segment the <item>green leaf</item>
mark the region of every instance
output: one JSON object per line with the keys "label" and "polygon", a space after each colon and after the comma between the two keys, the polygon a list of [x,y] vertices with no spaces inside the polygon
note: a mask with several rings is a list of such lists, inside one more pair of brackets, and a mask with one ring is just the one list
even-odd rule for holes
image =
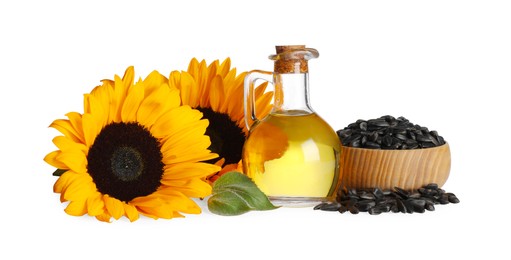
{"label": "green leaf", "polygon": [[54,171],[52,175],[55,176],[60,176],[69,170],[58,169]]}
{"label": "green leaf", "polygon": [[278,208],[271,203],[268,198],[255,184],[249,177],[239,172],[234,171],[226,173],[214,182],[213,186],[212,195],[208,200],[208,208],[212,213],[220,215],[229,216],[240,215],[252,210],[269,210]]}

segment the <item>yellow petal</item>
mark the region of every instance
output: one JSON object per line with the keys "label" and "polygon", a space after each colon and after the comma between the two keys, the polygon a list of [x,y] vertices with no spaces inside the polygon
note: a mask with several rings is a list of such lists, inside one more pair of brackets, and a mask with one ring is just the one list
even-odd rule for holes
{"label": "yellow petal", "polygon": [[133,205],[124,203],[123,204],[125,215],[131,222],[136,221],[138,218],[139,220],[139,214],[137,210]]}
{"label": "yellow petal", "polygon": [[88,149],[84,144],[80,143],[78,143],[64,136],[57,136],[52,140],[55,145],[62,151],[76,151],[76,152],[80,151],[84,153],[86,153]]}
{"label": "yellow petal", "polygon": [[[93,89],[90,94],[94,96],[100,102],[101,106],[105,112],[106,114],[110,108],[110,93],[111,93],[109,89],[112,87],[110,84],[104,84],[99,86],[98,86]],[[89,111],[85,111],[86,113]]]}
{"label": "yellow petal", "polygon": [[182,139],[182,142],[174,142],[178,145],[174,146],[169,146],[169,148],[165,150],[162,149],[163,158],[162,162],[166,164],[173,164],[177,163],[188,162],[203,161],[213,159],[218,157],[218,155],[210,152],[210,151],[206,149],[210,146],[209,137],[205,136],[201,136],[194,139],[198,142],[193,142],[191,138],[189,139]]}
{"label": "yellow petal", "polygon": [[134,68],[133,66],[129,66],[126,70],[123,76],[122,80],[124,83],[124,88],[127,89],[133,84],[134,80]]}
{"label": "yellow petal", "polygon": [[83,201],[70,201],[64,211],[68,214],[74,216],[81,216],[87,213],[87,209],[86,200],[81,200]]}
{"label": "yellow petal", "polygon": [[176,211],[174,211],[173,214],[173,218],[184,218],[184,215],[183,215]]}
{"label": "yellow petal", "polygon": [[[192,109],[188,106],[182,106],[166,112],[160,117],[156,121],[151,129],[152,134],[157,138],[169,135],[177,132],[182,129],[189,129],[191,125],[197,122],[202,118],[202,114],[199,110]],[[205,131],[205,127],[203,130]]]}
{"label": "yellow petal", "polygon": [[196,107],[199,105],[198,94],[198,88],[194,79],[191,75],[187,73],[183,73],[182,75],[181,73],[181,80],[179,86],[181,88],[179,88],[181,96],[182,104],[184,105],[188,105],[192,107]]}
{"label": "yellow petal", "polygon": [[143,80],[145,88],[145,95],[147,96],[160,87],[168,82],[167,78],[160,73],[158,71],[154,70]]}
{"label": "yellow petal", "polygon": [[209,196],[211,193],[212,189],[211,185],[204,181],[198,178],[190,178],[192,179],[173,180],[169,181],[165,180],[162,180],[162,183],[172,189],[180,192],[189,197],[194,197],[199,198]]}
{"label": "yellow petal", "polygon": [[190,214],[197,214],[201,213],[201,208],[192,200],[179,191],[172,190],[172,189],[168,187],[159,191],[159,195],[163,198],[166,203],[171,206],[174,211],[177,211]]}
{"label": "yellow petal", "polygon": [[187,71],[189,73],[195,77],[199,72],[199,63],[197,59],[193,57],[189,64]]}
{"label": "yellow petal", "polygon": [[183,163],[172,165],[165,169],[162,178],[162,182],[164,182],[183,179],[196,178],[202,178],[220,170],[222,168],[213,164],[197,162],[192,163]]}
{"label": "yellow petal", "polygon": [[174,87],[179,89],[181,78],[181,74],[180,72],[175,70],[170,73],[168,81],[168,85],[171,87]]}
{"label": "yellow petal", "polygon": [[153,196],[149,195],[148,196],[138,197],[135,198],[130,201],[130,204],[135,206],[138,207],[142,206],[147,207],[156,207],[162,204],[163,202],[157,196]]}
{"label": "yellow petal", "polygon": [[83,139],[74,127],[72,126],[70,120],[59,119],[58,120],[54,120],[50,126],[56,129],[67,137],[72,139],[75,142],[82,142]]}
{"label": "yellow petal", "polygon": [[197,83],[199,96],[201,97],[200,104],[201,107],[208,107],[210,106],[209,99],[209,91],[210,89],[209,84],[210,80],[208,78],[208,73],[206,61],[202,60],[199,65],[199,71],[197,75],[193,75]]}
{"label": "yellow petal", "polygon": [[262,108],[255,112],[257,113],[256,114],[257,118],[261,119],[265,116],[271,111],[272,107],[270,104],[273,98],[273,92],[266,92],[268,93],[264,93],[261,97],[257,98],[256,103],[256,107]]}
{"label": "yellow petal", "polygon": [[164,204],[161,204],[161,205],[154,207],[137,206],[138,211],[148,217],[155,219],[161,218],[168,219],[172,218],[173,214],[172,213],[171,207],[168,206]]}
{"label": "yellow petal", "polygon": [[65,192],[67,188],[73,182],[76,177],[76,173],[71,172],[67,171],[59,177],[53,186],[53,191],[56,193],[61,193],[61,202],[67,201],[64,197],[63,195]]}
{"label": "yellow petal", "polygon": [[86,172],[87,170],[87,160],[86,156],[83,152],[77,151],[65,151],[67,152],[62,152],[58,154],[55,158],[56,161],[58,161],[66,166],[67,167],[61,167],[61,169],[70,169],[76,172]]}
{"label": "yellow petal", "polygon": [[[224,89],[226,97],[227,98],[229,98],[232,94],[233,93],[237,91],[238,92],[243,93],[243,84],[235,85],[236,71],[235,69],[234,69],[230,71],[224,76],[222,76],[223,78]],[[239,102],[228,102],[231,103],[242,103],[243,100],[236,100]]]}
{"label": "yellow petal", "polygon": [[82,177],[84,174],[76,174],[75,178],[71,181],[63,192],[63,196],[64,200],[74,201],[87,199],[88,197],[92,196],[97,192],[93,183],[92,180],[86,177]]}
{"label": "yellow petal", "polygon": [[100,215],[104,213],[104,202],[102,199],[102,195],[98,192],[95,193],[87,198],[87,210],[89,215],[91,216],[95,216]]}
{"label": "yellow petal", "polygon": [[169,87],[169,93],[167,97],[166,98],[165,103],[169,105],[167,106],[170,108],[176,108],[180,106],[181,106],[181,99],[179,89],[178,89],[174,87]]}
{"label": "yellow petal", "polygon": [[142,101],[137,113],[137,119],[142,125],[147,126],[152,126],[159,117],[163,114],[167,112],[171,108],[180,106],[180,100],[179,91],[174,88],[170,88],[165,85],[161,87],[156,89],[148,96]]}
{"label": "yellow petal", "polygon": [[[222,63],[219,68],[217,72],[217,74],[223,77],[224,77],[228,74],[230,70],[231,62],[230,58],[226,58]],[[232,70],[235,71],[235,69]]]}
{"label": "yellow petal", "polygon": [[83,124],[82,115],[76,112],[71,112],[66,114],[66,115],[69,119],[69,121],[72,127],[76,132],[77,136],[81,142],[85,144],[85,139],[83,133]]}
{"label": "yellow petal", "polygon": [[104,195],[103,198],[108,213],[115,219],[119,219],[125,213],[123,203],[124,205],[124,203],[115,198],[113,198],[107,195]]}
{"label": "yellow petal", "polygon": [[85,113],[92,114],[93,114],[97,121],[100,125],[100,129],[101,128],[105,126],[109,116],[108,110],[108,107],[103,107],[101,100],[99,100],[96,96],[89,94],[85,94],[84,97],[84,109]]}
{"label": "yellow petal", "polygon": [[111,216],[111,215],[105,212],[103,213],[95,216],[99,221],[106,222],[110,222]]}
{"label": "yellow petal", "polygon": [[67,169],[67,165],[56,159],[62,152],[59,150],[51,152],[44,157],[44,161],[54,167],[60,169]]}
{"label": "yellow petal", "polygon": [[85,114],[82,116],[83,126],[83,132],[85,141],[85,145],[88,147],[92,146],[95,140],[101,129],[101,127],[92,114]]}
{"label": "yellow petal", "polygon": [[[205,83],[204,87],[210,86],[212,79],[218,75],[217,72],[219,66],[219,62],[218,60],[214,60],[207,68],[206,72],[208,73],[203,75],[207,76],[207,80]],[[204,59],[203,61],[205,62]]]}
{"label": "yellow petal", "polygon": [[129,90],[121,111],[121,117],[123,122],[135,122],[137,119],[137,113],[141,103],[144,98],[144,86],[142,81],[138,81],[135,85],[131,86]]}
{"label": "yellow petal", "polygon": [[226,103],[224,97],[224,90],[222,78],[219,76],[215,76],[211,82],[209,97],[212,110],[214,111],[221,112],[227,112],[221,110],[223,103]]}
{"label": "yellow petal", "polygon": [[127,89],[122,79],[120,78],[116,75],[115,78],[115,85],[113,91],[111,95],[111,104],[110,119],[114,122],[121,122],[121,111],[126,95],[126,91]]}

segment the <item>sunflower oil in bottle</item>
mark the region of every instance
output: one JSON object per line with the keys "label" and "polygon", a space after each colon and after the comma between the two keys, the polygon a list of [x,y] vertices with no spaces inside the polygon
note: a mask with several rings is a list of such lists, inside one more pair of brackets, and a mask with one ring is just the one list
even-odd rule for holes
{"label": "sunflower oil in bottle", "polygon": [[[245,79],[245,116],[255,121],[252,126],[248,126],[250,130],[243,149],[243,167],[245,172],[270,199],[273,204],[283,206],[309,206],[334,199],[336,189],[340,178],[339,174],[340,142],[334,130],[310,107],[308,95],[308,71],[307,60],[319,56],[316,50],[300,46],[277,46],[277,54],[269,57],[275,61],[275,72],[253,71],[248,73]],[[253,82],[259,79],[266,80],[272,83],[275,87],[273,109],[267,116],[260,120],[255,117],[255,106],[253,102]]]}

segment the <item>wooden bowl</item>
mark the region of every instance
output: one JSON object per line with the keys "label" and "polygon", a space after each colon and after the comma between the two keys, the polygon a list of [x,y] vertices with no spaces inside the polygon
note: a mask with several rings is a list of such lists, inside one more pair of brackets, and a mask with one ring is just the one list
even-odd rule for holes
{"label": "wooden bowl", "polygon": [[412,190],[420,188],[430,183],[437,183],[440,188],[447,180],[450,172],[451,160],[449,145],[447,143],[441,146],[431,148],[404,150],[382,150],[357,148],[342,146],[341,151],[340,167],[342,179],[340,184],[342,188],[355,188],[357,189],[378,187],[383,190],[393,189],[395,186],[407,190]]}

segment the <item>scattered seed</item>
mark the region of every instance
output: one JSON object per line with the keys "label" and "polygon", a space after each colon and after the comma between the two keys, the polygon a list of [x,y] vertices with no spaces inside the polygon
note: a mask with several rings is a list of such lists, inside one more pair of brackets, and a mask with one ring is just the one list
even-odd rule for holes
{"label": "scattered seed", "polygon": [[434,183],[432,183],[413,191],[409,191],[396,187],[392,190],[382,190],[378,188],[368,189],[341,189],[338,194],[335,202],[329,202],[321,203],[315,206],[313,210],[332,211],[337,211],[341,213],[349,212],[353,214],[359,214],[359,212],[366,212],[372,215],[377,215],[389,212],[398,213],[398,212],[410,214],[415,213],[422,213],[435,210],[435,204],[440,204],[459,203],[459,200],[454,193],[446,192]]}

